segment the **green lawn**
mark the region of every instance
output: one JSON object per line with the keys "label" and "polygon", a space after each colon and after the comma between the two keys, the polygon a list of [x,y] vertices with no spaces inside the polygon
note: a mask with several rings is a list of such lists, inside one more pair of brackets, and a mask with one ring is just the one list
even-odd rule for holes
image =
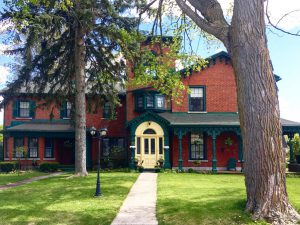
{"label": "green lawn", "polygon": [[34,171],[26,171],[28,172],[20,173],[18,176],[18,173],[0,173],[0,185],[3,185],[16,182],[19,181],[31,178],[33,177],[46,175],[48,174],[40,172]]}
{"label": "green lawn", "polygon": [[[267,224],[262,222],[253,222],[248,215],[243,211],[246,201],[244,182],[244,177],[240,175],[216,175],[194,174],[183,174],[161,173],[158,178],[158,192],[157,217],[160,225],[210,225],[216,225]],[[290,200],[299,212],[300,210],[300,178],[288,178],[287,183]]]}
{"label": "green lawn", "polygon": [[133,173],[105,173],[101,174],[101,184],[103,196],[100,198],[94,198],[95,188],[96,174],[92,173],[87,177],[82,178],[76,177],[70,177],[70,173],[38,181],[22,186],[3,191],[0,191],[0,224],[6,225],[29,224],[35,225],[40,224],[52,224],[101,225],[110,224],[116,215],[122,203],[139,174]]}

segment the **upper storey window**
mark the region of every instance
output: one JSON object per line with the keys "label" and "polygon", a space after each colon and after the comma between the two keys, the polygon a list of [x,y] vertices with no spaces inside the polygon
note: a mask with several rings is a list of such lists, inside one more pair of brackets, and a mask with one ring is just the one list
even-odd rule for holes
{"label": "upper storey window", "polygon": [[165,100],[165,96],[157,93],[158,92],[139,92],[135,94],[135,107],[136,111],[153,110],[159,111],[168,109],[166,107]]}
{"label": "upper storey window", "polygon": [[18,100],[13,102],[13,117],[16,118],[34,118],[35,116],[35,107],[36,109],[35,103],[34,101],[24,100]]}
{"label": "upper storey window", "polygon": [[189,111],[192,112],[203,112],[206,110],[205,107],[205,87],[190,87],[191,92],[189,96]]}
{"label": "upper storey window", "polygon": [[20,115],[18,116],[23,117],[29,117],[30,115],[30,105],[28,101],[20,101],[19,109],[20,111]]}
{"label": "upper storey window", "polygon": [[63,119],[67,119],[71,118],[72,106],[71,102],[66,101],[64,102],[63,103],[60,110],[60,117]]}

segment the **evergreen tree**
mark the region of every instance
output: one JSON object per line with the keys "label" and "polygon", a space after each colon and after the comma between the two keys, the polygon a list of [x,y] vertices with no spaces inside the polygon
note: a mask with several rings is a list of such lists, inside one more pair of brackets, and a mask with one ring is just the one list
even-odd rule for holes
{"label": "evergreen tree", "polygon": [[121,53],[130,59],[129,51],[135,48],[136,36],[134,30],[136,23],[134,19],[124,16],[127,10],[131,10],[134,6],[134,1],[130,0],[14,0],[5,2],[5,8],[1,15],[1,21],[12,25],[5,35],[16,47],[6,53],[15,55],[21,59],[14,68],[15,78],[8,83],[8,92],[14,92],[25,86],[27,90],[39,94],[47,92],[47,98],[54,100],[59,104],[66,100],[74,104],[75,108],[73,117],[75,121],[75,174],[81,176],[87,175],[86,164],[86,97],[94,100],[94,106],[100,105],[105,99],[116,104],[118,91],[115,87],[125,81],[125,64],[122,59],[118,60]]}

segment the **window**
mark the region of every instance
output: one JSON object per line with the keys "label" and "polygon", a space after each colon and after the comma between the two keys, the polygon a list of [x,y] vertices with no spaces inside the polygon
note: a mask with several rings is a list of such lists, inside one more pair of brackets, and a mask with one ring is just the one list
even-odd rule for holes
{"label": "window", "polygon": [[20,101],[20,112],[19,116],[22,117],[29,117],[30,115],[30,105],[28,101]]}
{"label": "window", "polygon": [[153,110],[164,110],[166,109],[165,102],[165,96],[160,94],[156,94],[156,92],[146,92],[144,93],[140,93],[135,96],[135,109],[139,111],[144,110],[150,109]]}
{"label": "window", "polygon": [[72,104],[70,102],[66,102],[66,117],[69,118],[71,117]]}
{"label": "window", "polygon": [[145,134],[156,134],[156,132],[152,129],[147,129],[142,133]]}
{"label": "window", "polygon": [[159,154],[163,154],[163,138],[160,137],[159,140]]}
{"label": "window", "polygon": [[161,108],[159,109],[165,108],[164,105],[165,103],[165,99],[163,95],[156,95],[156,108]]}
{"label": "window", "polygon": [[50,138],[46,138],[45,141],[45,145],[44,158],[53,158],[54,156],[53,141],[54,140]]}
{"label": "window", "polygon": [[[24,138],[15,137],[14,140],[14,157],[19,158],[25,157],[24,156]],[[22,148],[23,146],[23,150]]]}
{"label": "window", "polygon": [[107,102],[104,104],[103,111],[103,118],[110,119],[115,119],[115,113],[109,102]]}
{"label": "window", "polygon": [[66,101],[62,104],[61,108],[60,113],[61,118],[63,119],[67,119],[71,118],[72,108],[72,103],[67,101]]}
{"label": "window", "polygon": [[143,109],[144,107],[144,97],[142,96],[137,96],[136,105],[138,109]]}
{"label": "window", "polygon": [[120,152],[125,150],[125,139],[123,138],[103,138],[102,141],[102,156],[106,157],[110,156],[115,153]]}
{"label": "window", "polygon": [[139,136],[137,139],[137,154],[141,154],[141,139]]}
{"label": "window", "polygon": [[206,158],[205,153],[204,135],[203,133],[191,133],[190,136],[190,157],[188,157],[192,160],[197,160],[204,159]]}
{"label": "window", "polygon": [[146,107],[149,108],[154,108],[154,96],[152,95],[146,95]]}
{"label": "window", "polygon": [[191,92],[189,96],[189,111],[194,112],[198,112],[205,111],[205,98],[204,100],[205,93],[204,95],[205,90],[204,87],[190,87]]}
{"label": "window", "polygon": [[38,138],[29,138],[29,158],[37,158],[38,156]]}
{"label": "window", "polygon": [[13,102],[13,116],[14,118],[18,117],[25,118],[31,118],[35,117],[35,107],[36,109],[35,103],[34,101],[22,100],[18,100]]}

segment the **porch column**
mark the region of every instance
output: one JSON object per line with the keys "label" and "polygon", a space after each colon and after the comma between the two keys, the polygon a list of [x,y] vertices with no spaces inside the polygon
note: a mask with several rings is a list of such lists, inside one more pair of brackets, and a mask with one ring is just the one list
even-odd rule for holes
{"label": "porch column", "polygon": [[169,146],[164,146],[164,168],[169,169],[171,168],[170,161]]}
{"label": "porch column", "polygon": [[240,161],[241,165],[241,173],[243,170],[243,162],[244,164],[243,155],[243,147],[242,138],[240,134],[238,136],[238,160]]}
{"label": "porch column", "polygon": [[183,170],[183,166],[182,153],[182,139],[183,133],[182,135],[182,130],[180,129],[178,133],[179,143],[179,154],[178,163],[178,167],[179,171],[182,171]]}
{"label": "porch column", "polygon": [[213,173],[217,173],[217,166],[216,151],[216,136],[217,138],[216,132],[213,131],[212,134],[212,171]]}
{"label": "porch column", "polygon": [[134,158],[135,160],[135,147],[136,149],[135,142],[135,129],[131,129],[130,136],[130,157],[129,168],[131,169],[135,169]]}
{"label": "porch column", "polygon": [[289,162],[290,164],[295,162],[294,158],[293,145],[292,138],[293,140],[294,134],[295,133],[289,133],[288,138],[289,136],[289,141],[290,155],[290,161]]}

